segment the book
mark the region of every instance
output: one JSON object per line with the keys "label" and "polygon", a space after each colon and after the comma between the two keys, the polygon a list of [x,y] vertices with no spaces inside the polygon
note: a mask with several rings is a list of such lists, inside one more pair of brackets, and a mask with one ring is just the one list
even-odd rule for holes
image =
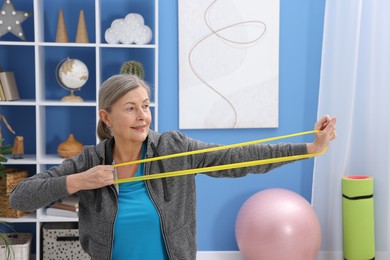
{"label": "book", "polygon": [[0,72],[0,79],[2,87],[3,93],[4,91],[5,99],[8,101],[17,100],[21,99],[20,98],[18,90],[16,83],[15,77],[13,72]]}
{"label": "book", "polygon": [[70,196],[66,197],[60,200],[59,203],[62,204],[75,207],[78,207],[79,202],[79,198],[75,196]]}
{"label": "book", "polygon": [[62,209],[50,207],[46,208],[46,215],[53,216],[63,217],[67,217],[78,218],[78,212]]}
{"label": "book", "polygon": [[74,206],[70,206],[65,204],[60,203],[56,203],[49,206],[52,208],[54,208],[66,210],[76,212],[78,212],[78,207]]}
{"label": "book", "polygon": [[46,208],[46,215],[54,216],[67,217],[72,217],[77,218],[78,216],[79,204],[79,198],[75,196],[68,196],[52,204]]}
{"label": "book", "polygon": [[1,82],[0,80],[0,100],[2,101],[6,101],[5,95],[3,89]]}

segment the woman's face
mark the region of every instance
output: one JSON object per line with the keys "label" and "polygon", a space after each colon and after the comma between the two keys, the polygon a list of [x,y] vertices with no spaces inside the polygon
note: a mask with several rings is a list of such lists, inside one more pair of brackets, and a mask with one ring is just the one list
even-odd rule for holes
{"label": "woman's face", "polygon": [[147,91],[144,87],[139,87],[130,91],[116,102],[112,107],[111,113],[107,113],[105,122],[110,126],[113,134],[117,141],[122,140],[128,142],[143,142],[146,138],[148,134],[151,121],[150,102]]}

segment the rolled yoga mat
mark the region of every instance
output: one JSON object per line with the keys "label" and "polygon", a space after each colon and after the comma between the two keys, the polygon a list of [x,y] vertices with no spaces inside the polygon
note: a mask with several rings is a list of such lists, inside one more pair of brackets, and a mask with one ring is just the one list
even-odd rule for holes
{"label": "rolled yoga mat", "polygon": [[344,259],[349,260],[368,260],[375,259],[375,247],[374,224],[374,211],[373,188],[373,178],[370,176],[346,176],[342,178],[342,188],[343,198],[342,202],[343,224],[343,235]]}

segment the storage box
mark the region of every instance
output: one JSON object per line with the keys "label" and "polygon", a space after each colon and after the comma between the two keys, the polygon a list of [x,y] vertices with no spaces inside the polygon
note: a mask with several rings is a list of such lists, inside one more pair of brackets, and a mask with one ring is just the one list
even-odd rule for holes
{"label": "storage box", "polygon": [[[31,244],[32,234],[30,233],[2,233],[2,235],[6,235],[10,244],[8,250],[5,243],[6,242],[1,239],[0,240],[0,259],[4,259],[25,260],[30,260]],[[7,256],[11,256],[8,259]]]}
{"label": "storage box", "polygon": [[44,260],[71,259],[77,259],[82,260],[87,259],[91,259],[85,252],[81,247],[79,240],[79,236],[78,223],[70,222],[60,223],[47,223],[43,224],[42,229],[42,255]]}
{"label": "storage box", "polygon": [[9,196],[12,191],[16,186],[17,184],[28,177],[28,170],[22,170],[10,168],[4,170],[4,177],[0,177],[0,217],[16,218],[20,217],[29,213],[30,212],[19,211],[11,208],[9,204]]}

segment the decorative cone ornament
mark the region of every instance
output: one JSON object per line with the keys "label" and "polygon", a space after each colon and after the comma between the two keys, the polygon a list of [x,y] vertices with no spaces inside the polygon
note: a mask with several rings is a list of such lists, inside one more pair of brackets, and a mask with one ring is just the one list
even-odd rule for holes
{"label": "decorative cone ornament", "polygon": [[67,31],[65,23],[63,13],[61,8],[60,10],[58,20],[57,29],[56,38],[56,42],[69,42]]}
{"label": "decorative cone ornament", "polygon": [[84,15],[84,11],[82,9],[80,12],[78,23],[77,33],[76,38],[76,43],[87,43],[89,42],[88,37]]}
{"label": "decorative cone ornament", "polygon": [[72,157],[78,154],[82,151],[83,147],[83,144],[77,140],[74,136],[75,135],[71,133],[70,135],[69,133],[68,139],[60,143],[57,148],[57,153],[63,158],[67,158]]}

